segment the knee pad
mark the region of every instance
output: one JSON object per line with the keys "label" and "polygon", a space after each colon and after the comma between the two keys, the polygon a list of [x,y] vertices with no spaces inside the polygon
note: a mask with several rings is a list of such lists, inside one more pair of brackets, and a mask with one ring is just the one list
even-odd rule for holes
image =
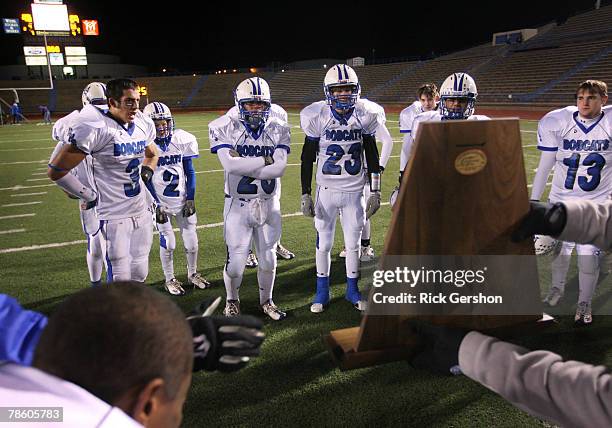
{"label": "knee pad", "polygon": [[333,244],[333,237],[331,233],[324,232],[322,233],[317,232],[316,248],[320,251],[326,252],[330,252]]}
{"label": "knee pad", "polygon": [[176,246],[176,240],[174,236],[175,235],[168,235],[161,233],[160,233],[159,237],[160,243],[160,247],[161,247],[168,251],[172,252],[175,250]]}
{"label": "knee pad", "polygon": [[590,274],[594,274],[599,272],[600,259],[599,254],[590,254],[586,255],[577,255],[578,260],[577,264],[580,273]]}
{"label": "knee pad", "polygon": [[276,268],[277,262],[274,249],[270,249],[265,251],[260,254],[257,254],[258,258],[259,265],[259,269],[263,271],[273,272]]}
{"label": "knee pad", "polygon": [[197,233],[195,231],[184,232],[182,236],[183,240],[184,247],[186,252],[191,253],[195,252],[199,249]]}
{"label": "knee pad", "polygon": [[228,258],[225,265],[225,270],[227,274],[230,278],[237,278],[243,275],[245,267],[245,264],[248,253],[238,253],[230,251],[228,253]]}

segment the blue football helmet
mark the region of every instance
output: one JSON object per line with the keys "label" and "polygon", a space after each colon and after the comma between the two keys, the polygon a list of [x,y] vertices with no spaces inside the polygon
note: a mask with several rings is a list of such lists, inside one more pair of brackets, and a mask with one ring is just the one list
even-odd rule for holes
{"label": "blue football helmet", "polygon": [[153,102],[146,105],[143,110],[143,113],[154,121],[156,129],[156,135],[155,142],[162,147],[167,146],[171,141],[174,129],[174,121],[170,110],[168,106],[160,102]]}
{"label": "blue football helmet", "polygon": [[[446,78],[441,87],[440,92],[440,100],[439,107],[441,116],[445,119],[453,120],[460,119],[466,119],[472,115],[474,111],[477,94],[477,89],[474,79],[466,73],[454,73]],[[449,108],[445,102],[450,99],[457,99],[465,101],[465,107],[460,106],[456,108]]]}
{"label": "blue football helmet", "polygon": [[[239,84],[234,92],[235,104],[239,111],[241,121],[251,130],[256,130],[266,123],[269,117],[271,105],[271,95],[268,83],[263,79],[258,77],[254,77],[244,80]],[[245,103],[259,102],[263,104],[263,109],[257,110],[247,110]]]}
{"label": "blue football helmet", "polygon": [[[324,91],[327,103],[334,109],[343,110],[348,110],[354,107],[361,94],[361,89],[357,75],[351,67],[345,64],[337,64],[330,68],[326,74],[324,81]],[[333,96],[332,89],[336,87],[351,87],[351,94],[347,95]]]}

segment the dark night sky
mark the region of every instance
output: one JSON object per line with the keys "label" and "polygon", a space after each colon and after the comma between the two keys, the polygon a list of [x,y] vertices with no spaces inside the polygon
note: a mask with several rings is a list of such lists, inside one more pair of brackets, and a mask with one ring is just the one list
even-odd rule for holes
{"label": "dark night sky", "polygon": [[[594,7],[595,0],[576,0],[565,2],[544,0],[421,2],[391,2],[369,1],[365,7],[348,1],[308,2],[283,2],[281,6],[269,1],[251,2],[230,1],[198,2],[196,7],[189,2],[174,1],[157,4],[124,0],[67,1],[69,13],[76,13],[82,18],[99,19],[101,37],[85,37],[88,52],[118,54],[124,63],[147,65],[158,72],[162,67],[184,71],[200,71],[224,68],[263,66],[273,61],[285,63],[297,60],[319,58],[348,58],[361,55],[370,60],[374,48],[376,58],[423,56],[433,51],[437,53],[446,52],[490,41],[494,32],[537,26]],[[6,35],[2,32],[0,36],[0,64],[15,64],[17,56],[22,53],[20,36]],[[29,1],[4,0],[0,8],[2,17],[19,17],[19,12],[29,10]],[[603,0],[602,4],[609,4],[611,0]]]}

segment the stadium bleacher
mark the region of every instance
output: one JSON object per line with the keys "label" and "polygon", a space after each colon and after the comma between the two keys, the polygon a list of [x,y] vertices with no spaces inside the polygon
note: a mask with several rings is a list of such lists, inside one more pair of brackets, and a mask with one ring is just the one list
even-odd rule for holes
{"label": "stadium bleacher", "polygon": [[[367,65],[356,69],[362,84],[362,95],[382,104],[405,104],[414,99],[415,90],[421,83],[431,81],[439,83],[452,72],[467,72],[473,75],[478,85],[480,105],[517,107],[522,106],[555,107],[573,102],[573,92],[578,83],[589,78],[612,82],[612,15],[612,5],[573,16],[560,26],[552,23],[542,27],[540,33],[524,43],[496,46],[487,43],[429,60]],[[204,76],[143,77],[135,79],[148,87],[149,97],[175,108],[225,109],[233,104],[232,92],[237,83],[254,74],[248,73],[229,73]],[[300,106],[323,98],[322,84],[326,69],[321,69],[289,70],[275,73],[267,72],[256,74],[269,81],[275,101],[286,106]],[[23,112],[30,113],[38,111],[38,105],[49,105],[54,112],[66,112],[80,106],[80,99],[76,96],[88,82],[87,80],[57,80],[54,91],[19,91]],[[7,88],[14,86],[16,82],[2,80],[0,87]],[[43,86],[49,82],[30,81],[27,86]],[[11,103],[13,98],[5,91],[1,96]]]}

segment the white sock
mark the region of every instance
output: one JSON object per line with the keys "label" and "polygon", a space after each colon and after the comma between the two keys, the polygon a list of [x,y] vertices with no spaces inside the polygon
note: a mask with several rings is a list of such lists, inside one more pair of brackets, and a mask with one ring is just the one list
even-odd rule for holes
{"label": "white sock", "polygon": [[275,271],[266,271],[258,269],[257,275],[258,279],[259,287],[260,305],[262,305],[268,301],[273,299],[272,298],[275,276]]}

